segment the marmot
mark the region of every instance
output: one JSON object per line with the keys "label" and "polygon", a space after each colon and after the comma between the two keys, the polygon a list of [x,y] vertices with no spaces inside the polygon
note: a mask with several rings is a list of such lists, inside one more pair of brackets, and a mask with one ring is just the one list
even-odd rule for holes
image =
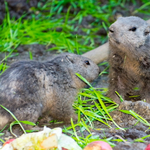
{"label": "marmot", "polygon": [[[11,65],[0,77],[0,105],[2,105],[8,109],[16,116],[18,120],[26,120],[36,122],[40,116],[46,115],[50,115],[52,118],[66,122],[70,121],[70,118],[77,119],[77,117],[74,113],[72,106],[78,91],[86,85],[83,81],[76,76],[76,72],[80,74],[86,79],[90,82],[98,76],[100,71],[98,66],[89,59],[75,54],[63,54],[49,61],[44,62],[30,61],[23,61],[17,62]],[[12,116],[5,110],[0,106],[0,129],[13,120]]]}
{"label": "marmot", "polygon": [[109,89],[108,96],[114,100],[114,101],[119,103],[120,101],[120,97],[116,94],[116,90],[125,100],[135,99],[136,100],[146,99],[146,102],[150,103],[150,33],[150,26],[147,22],[142,19],[138,17],[130,16],[132,17],[121,17],[114,23],[110,26],[109,31],[109,50],[110,48],[109,59],[110,68],[109,73]]}

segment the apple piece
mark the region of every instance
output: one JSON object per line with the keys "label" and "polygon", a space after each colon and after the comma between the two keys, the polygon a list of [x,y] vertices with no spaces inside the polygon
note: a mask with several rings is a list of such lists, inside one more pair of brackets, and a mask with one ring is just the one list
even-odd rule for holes
{"label": "apple piece", "polygon": [[95,141],[90,143],[82,150],[112,150],[111,146],[107,143],[103,141]]}
{"label": "apple piece", "polygon": [[15,140],[16,139],[10,139],[4,143],[3,146],[6,146],[4,145],[9,144]]}
{"label": "apple piece", "polygon": [[67,149],[63,147],[62,146],[62,150],[70,150],[68,149]]}
{"label": "apple piece", "polygon": [[49,137],[42,141],[40,145],[42,149],[55,148],[59,147],[58,146],[58,140],[56,134],[51,134]]}
{"label": "apple piece", "polygon": [[149,143],[145,149],[146,150],[150,150],[150,145]]}

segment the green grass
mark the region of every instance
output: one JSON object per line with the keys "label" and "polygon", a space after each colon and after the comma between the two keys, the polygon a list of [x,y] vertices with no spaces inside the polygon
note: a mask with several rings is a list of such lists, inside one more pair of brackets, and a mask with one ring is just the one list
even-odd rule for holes
{"label": "green grass", "polygon": [[[76,100],[73,106],[75,108],[76,112],[78,115],[78,123],[74,124],[72,120],[71,126],[63,128],[63,132],[68,134],[72,136],[78,143],[81,147],[84,147],[89,143],[93,141],[100,140],[102,140],[109,143],[112,147],[113,146],[115,145],[111,142],[112,138],[106,139],[108,138],[100,139],[99,136],[93,136],[92,133],[93,128],[96,131],[102,130],[104,129],[100,127],[96,127],[94,124],[97,122],[100,122],[101,126],[103,123],[106,127],[111,128],[110,123],[111,122],[113,121],[109,114],[111,112],[117,108],[117,104],[115,103],[107,97],[104,96],[105,92],[106,94],[107,89],[96,89],[92,88],[88,89],[84,89],[78,94],[77,101]],[[83,133],[87,133],[88,131],[88,136],[84,136],[86,135]],[[107,107],[104,105],[108,105]],[[102,106],[101,104],[102,102]]]}
{"label": "green grass", "polygon": [[[111,23],[115,22],[115,14],[118,12],[122,12],[129,15],[142,15],[144,19],[149,19],[150,9],[150,2],[147,0],[141,0],[140,4],[135,0],[118,0],[109,0],[103,3],[97,0],[77,0],[79,1],[71,0],[48,0],[43,6],[41,2],[38,3],[38,8],[30,8],[33,12],[30,19],[23,19],[27,15],[25,14],[20,18],[18,20],[10,18],[9,10],[6,2],[6,16],[3,22],[0,26],[0,53],[6,53],[5,57],[0,61],[0,75],[10,66],[7,66],[7,59],[13,55],[13,52],[17,52],[18,46],[23,45],[41,44],[46,46],[48,51],[56,50],[61,53],[62,52],[68,52],[80,54],[84,53],[97,47],[101,44],[105,43],[108,39],[107,34],[107,30]],[[99,89],[95,89],[88,83],[91,88],[84,89],[79,93],[76,101],[73,106],[75,110],[78,115],[78,123],[76,124],[72,121],[70,127],[64,127],[63,132],[71,135],[78,143],[82,147],[95,140],[100,140],[98,136],[93,136],[90,130],[103,130],[103,129],[95,127],[94,123],[99,122],[107,127],[111,128],[110,122],[115,124],[109,113],[116,109],[118,105],[111,100],[107,97],[105,95],[108,89],[104,88]],[[133,112],[124,111],[125,113],[129,113],[140,121],[149,126],[149,123],[138,115]],[[110,138],[103,138],[103,140],[114,146],[112,142],[116,140]],[[33,56],[31,51],[29,51],[29,57],[32,61]],[[137,141],[142,141],[148,136],[134,140]],[[108,67],[101,72],[101,74],[107,73]],[[89,16],[93,21],[85,23]],[[132,5],[133,9],[132,11],[129,11],[129,6]],[[87,136],[78,133],[88,132]],[[104,31],[103,35],[100,31]],[[119,139],[118,141],[123,141]]]}
{"label": "green grass", "polygon": [[[64,126],[63,132],[66,133],[70,134],[75,141],[83,148],[88,144],[94,141],[95,141],[99,140],[104,141],[110,144],[112,147],[116,145],[112,142],[111,143],[112,138],[106,138],[100,139],[98,135],[92,135],[92,134],[89,129],[93,129],[86,125],[86,124],[87,123],[82,120],[80,123],[76,124],[75,125],[72,121],[71,124],[71,126],[66,128]],[[87,130],[88,128],[89,132],[88,130],[89,133],[86,137],[84,134],[85,130]],[[78,127],[78,131],[76,131],[76,127]],[[79,137],[78,134],[81,134]]]}
{"label": "green grass", "polygon": [[[33,123],[29,121],[19,121],[13,113],[5,107],[1,105],[0,106],[1,107],[6,110],[6,111],[10,113],[10,114],[14,119],[15,121],[10,124],[10,131],[12,134],[13,135],[16,137],[18,136],[14,134],[12,130],[12,126],[18,124],[19,124],[19,125],[24,133],[25,135],[26,133],[26,132],[21,123],[33,126],[35,126],[35,123]],[[3,130],[2,128],[2,130],[1,133]],[[4,126],[4,128],[5,128],[5,127]]]}
{"label": "green grass", "polygon": [[[121,1],[112,0],[106,1],[108,2],[102,5],[99,1],[93,0],[89,0],[88,2],[85,0],[73,1],[75,0],[64,0],[60,1],[56,0],[48,0],[43,7],[40,1],[37,9],[33,8],[30,9],[34,12],[31,19],[23,19],[26,15],[23,16],[17,20],[10,19],[9,10],[5,2],[7,13],[2,25],[0,25],[0,42],[1,40],[0,48],[0,52],[9,52],[16,51],[17,47],[20,45],[40,44],[48,46],[53,44],[54,46],[48,50],[68,51],[70,52],[77,53],[77,49],[79,49],[78,53],[82,54],[87,51],[93,49],[99,45],[107,41],[107,37],[105,33],[105,35],[99,35],[96,33],[102,29],[107,30],[111,23],[115,21],[114,14],[119,10],[127,11],[125,5],[129,1],[125,0],[119,0]],[[143,5],[133,11],[133,15],[141,12],[144,14],[148,14],[150,11],[149,7],[150,3],[143,0]],[[92,22],[88,22],[88,25],[84,26],[83,20],[90,15],[94,18]],[[80,28],[85,35],[78,34],[77,32]],[[133,0],[133,4],[136,4],[136,1]],[[144,10],[149,9],[149,12]],[[60,28],[61,32],[58,31]],[[94,42],[99,40],[99,42]]]}

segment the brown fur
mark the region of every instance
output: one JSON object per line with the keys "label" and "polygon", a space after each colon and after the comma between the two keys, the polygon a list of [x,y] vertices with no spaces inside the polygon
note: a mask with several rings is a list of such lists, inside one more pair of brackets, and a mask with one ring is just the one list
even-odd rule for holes
{"label": "brown fur", "polygon": [[[124,99],[128,100],[132,99],[133,100],[147,99],[145,100],[150,103],[150,36],[149,31],[150,33],[150,27],[147,22],[138,17],[132,17],[134,16],[130,17],[121,17],[114,23],[110,26],[109,31],[109,47],[110,51],[109,56],[110,69],[109,80],[109,89],[108,96],[112,98],[115,101],[119,103],[121,101],[115,92],[116,90]],[[130,97],[135,95],[139,95],[139,97],[134,98],[130,98]],[[139,90],[134,90],[137,86]]]}
{"label": "brown fur", "polygon": [[[4,106],[12,112],[16,116],[18,120],[26,120],[36,122],[40,116],[49,115],[55,119],[62,120],[66,122],[70,121],[70,118],[77,119],[77,117],[74,113],[72,106],[76,96],[79,89],[85,86],[85,83],[76,76],[75,73],[79,73],[90,82],[96,78],[99,74],[99,70],[98,66],[89,59],[82,56],[77,55],[73,54],[64,54],[57,57],[50,61],[45,62],[29,61],[23,61],[12,64],[10,68],[5,71],[0,77],[0,104]],[[13,120],[12,116],[5,110],[0,107],[0,130],[5,125]]]}

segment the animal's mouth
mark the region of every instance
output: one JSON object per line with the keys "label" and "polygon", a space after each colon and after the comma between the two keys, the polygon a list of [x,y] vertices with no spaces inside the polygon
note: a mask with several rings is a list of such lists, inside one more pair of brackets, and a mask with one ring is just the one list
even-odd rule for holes
{"label": "animal's mouth", "polygon": [[120,44],[120,42],[115,38],[113,38],[115,37],[110,34],[109,35],[109,41],[113,43]]}

